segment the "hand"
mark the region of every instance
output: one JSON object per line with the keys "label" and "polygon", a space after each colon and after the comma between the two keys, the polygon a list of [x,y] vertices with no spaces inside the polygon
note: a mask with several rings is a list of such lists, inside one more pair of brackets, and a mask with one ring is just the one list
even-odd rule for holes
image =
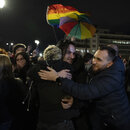
{"label": "hand", "polygon": [[69,97],[71,98],[63,98],[61,102],[61,104],[63,108],[64,109],[68,109],[72,106],[73,102],[73,97]]}
{"label": "hand", "polygon": [[67,69],[63,69],[65,70],[60,70],[62,71],[58,72],[58,76],[62,78],[66,78],[71,79],[72,77],[72,76],[69,72],[71,71]]}
{"label": "hand", "polygon": [[31,53],[30,52],[32,48],[33,47],[29,45],[27,48],[27,53]]}
{"label": "hand", "polygon": [[49,71],[44,70],[40,70],[40,72],[38,72],[38,76],[39,75],[41,79],[53,81],[57,81],[55,80],[59,77],[57,72],[53,69],[49,67],[47,67]]}

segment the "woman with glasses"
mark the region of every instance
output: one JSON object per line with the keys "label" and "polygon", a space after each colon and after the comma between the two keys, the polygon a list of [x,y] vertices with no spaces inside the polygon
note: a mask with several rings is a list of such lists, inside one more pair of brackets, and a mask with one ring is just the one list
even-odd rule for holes
{"label": "woman with glasses", "polygon": [[25,52],[20,52],[16,54],[15,59],[15,67],[14,71],[15,77],[18,77],[23,80],[24,84],[26,83],[26,74],[30,66],[30,64],[29,55]]}

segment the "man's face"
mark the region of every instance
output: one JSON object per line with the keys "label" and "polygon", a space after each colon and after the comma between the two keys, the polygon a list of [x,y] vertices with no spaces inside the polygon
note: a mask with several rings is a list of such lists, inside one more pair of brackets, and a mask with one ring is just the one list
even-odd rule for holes
{"label": "man's face", "polygon": [[25,52],[27,50],[25,48],[21,47],[17,48],[15,55],[16,54],[20,52]]}
{"label": "man's face", "polygon": [[72,64],[74,57],[75,59],[75,54],[76,50],[74,46],[71,44],[70,44],[67,49],[66,53],[63,59],[65,61],[69,63],[70,64]]}
{"label": "man's face", "polygon": [[105,50],[97,50],[95,54],[94,55],[94,59],[93,57],[92,63],[93,71],[96,72],[103,70],[109,67],[110,67],[110,66],[112,63],[112,61],[108,60],[108,52]]}

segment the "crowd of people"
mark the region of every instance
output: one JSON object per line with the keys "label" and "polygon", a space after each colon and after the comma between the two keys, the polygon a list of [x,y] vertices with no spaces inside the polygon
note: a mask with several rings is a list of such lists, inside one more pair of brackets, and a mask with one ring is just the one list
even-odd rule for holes
{"label": "crowd of people", "polygon": [[101,47],[96,51],[94,55],[90,53],[85,53],[83,57],[76,49],[74,41],[68,40],[61,40],[55,45],[49,45],[43,52],[43,57],[39,57],[35,48],[33,55],[30,55],[30,48],[26,49],[26,45],[20,43],[14,45],[13,49],[11,54],[4,49],[0,47],[0,130],[130,130],[130,106],[127,94],[130,86],[130,62],[127,63],[120,58],[118,52],[119,51],[117,45],[111,44]]}

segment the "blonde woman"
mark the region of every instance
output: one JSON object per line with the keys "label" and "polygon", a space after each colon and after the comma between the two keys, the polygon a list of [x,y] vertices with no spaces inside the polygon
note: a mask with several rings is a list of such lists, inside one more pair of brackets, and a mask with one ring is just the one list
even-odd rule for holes
{"label": "blonde woman", "polygon": [[49,66],[52,68],[57,70],[57,72],[59,72],[63,69],[67,69],[71,70],[71,65],[66,62],[65,63],[62,59],[62,54],[61,49],[54,45],[49,45],[44,51],[43,55],[44,61],[40,61],[38,65],[34,66],[34,68],[30,70],[30,74],[29,75],[35,83],[35,93],[37,93],[39,104],[40,107],[39,108],[38,121],[37,130],[75,130],[73,124],[71,120],[73,117],[77,117],[79,115],[79,111],[75,108],[74,110],[73,108],[63,109],[62,104],[62,99],[65,97],[71,98],[73,101],[73,98],[66,93],[62,91],[62,90],[58,83],[49,81],[46,81],[39,78],[38,72],[41,70],[47,70],[47,66]]}

